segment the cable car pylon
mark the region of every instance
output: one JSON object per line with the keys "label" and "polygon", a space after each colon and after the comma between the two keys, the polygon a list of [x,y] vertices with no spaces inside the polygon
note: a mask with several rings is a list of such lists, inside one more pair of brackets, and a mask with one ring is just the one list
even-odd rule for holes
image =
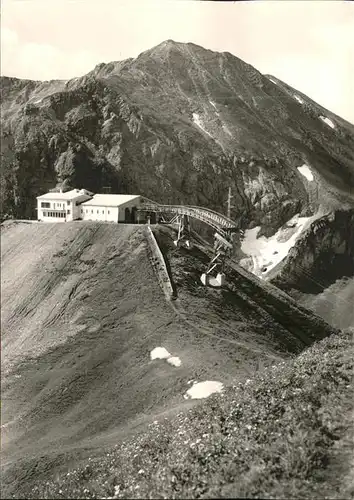
{"label": "cable car pylon", "polygon": [[[219,287],[224,285],[226,280],[224,270],[226,259],[232,254],[233,248],[233,237],[234,233],[240,233],[239,225],[230,218],[232,195],[229,188],[227,204],[227,210],[228,216],[204,207],[183,205],[162,205],[148,199],[144,199],[139,207],[139,212],[146,212],[149,224],[152,213],[160,215],[159,222],[178,225],[178,230],[177,239],[173,240],[176,247],[182,246],[191,250],[190,217],[205,223],[211,227],[216,231],[214,235],[214,249],[213,256],[207,267],[206,272],[202,274],[200,278],[203,284],[213,286]],[[165,214],[173,214],[172,218],[168,221],[165,217]]]}
{"label": "cable car pylon", "polygon": [[225,265],[225,261],[229,258],[233,250],[232,235],[230,234],[228,238],[225,237],[216,232],[214,235],[214,249],[213,256],[210,261],[207,267],[206,272],[201,275],[201,281],[205,286],[209,285],[215,287],[222,287],[226,282],[226,276],[224,270]]}
{"label": "cable car pylon", "polygon": [[190,223],[188,215],[177,215],[175,221],[173,222],[178,224],[178,234],[177,238],[174,242],[175,246],[178,247],[182,245],[182,244],[186,246],[188,249],[191,248],[190,233]]}

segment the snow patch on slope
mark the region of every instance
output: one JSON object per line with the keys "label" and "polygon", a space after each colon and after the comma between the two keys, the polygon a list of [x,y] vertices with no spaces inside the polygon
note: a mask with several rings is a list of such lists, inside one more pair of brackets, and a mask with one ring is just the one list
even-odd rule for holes
{"label": "snow patch on slope", "polygon": [[215,393],[221,393],[223,389],[223,385],[221,382],[213,381],[203,381],[205,382],[194,383],[192,387],[188,390],[184,396],[185,399],[199,399],[206,398]]}
{"label": "snow patch on slope", "polygon": [[320,116],[320,119],[323,121],[329,126],[334,129],[335,127],[335,125],[332,120],[331,121],[328,117]]}
{"label": "snow patch on slope", "polygon": [[224,124],[223,123],[222,127],[225,132],[232,137],[232,134],[228,127]]}
{"label": "snow patch on slope", "polygon": [[156,347],[150,352],[150,356],[151,360],[160,359],[166,359],[170,357],[172,355],[163,347]]}
{"label": "snow patch on slope", "polygon": [[156,347],[150,352],[150,356],[151,360],[161,359],[165,359],[170,365],[177,367],[181,366],[181,362],[180,358],[176,356],[172,356],[164,347]]}
{"label": "snow patch on slope", "polygon": [[209,100],[209,103],[213,106],[215,110],[215,114],[218,116],[220,116],[220,114],[217,109],[216,105],[213,101]]}
{"label": "snow patch on slope", "polygon": [[309,167],[305,164],[302,166],[297,168],[302,175],[307,178],[308,181],[313,181],[314,179],[314,177]]}
{"label": "snow patch on slope", "polygon": [[304,102],[299,96],[295,95],[294,94],[294,98],[300,103],[303,104]]}
{"label": "snow patch on slope", "polygon": [[[290,220],[271,237],[267,238],[264,236],[257,238],[260,227],[258,226],[252,229],[246,230],[242,243],[241,250],[250,257],[241,259],[240,264],[254,274],[260,277],[266,277],[273,268],[286,257],[290,250],[295,244],[298,238],[303,231],[307,229],[316,216],[308,217],[300,217],[297,215]],[[250,268],[249,263],[251,257],[252,263]]]}
{"label": "snow patch on slope", "polygon": [[204,132],[211,137],[213,136],[205,129],[204,125],[199,116],[197,113],[193,113],[193,122]]}
{"label": "snow patch on slope", "polygon": [[181,361],[179,357],[174,356],[170,356],[167,360],[167,364],[168,363],[173,366],[178,367],[181,365]]}

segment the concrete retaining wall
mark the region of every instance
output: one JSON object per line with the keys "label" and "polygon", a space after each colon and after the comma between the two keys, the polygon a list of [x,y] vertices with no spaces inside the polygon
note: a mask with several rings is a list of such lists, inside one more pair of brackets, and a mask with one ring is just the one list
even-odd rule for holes
{"label": "concrete retaining wall", "polygon": [[172,300],[174,297],[174,293],[171,281],[166,265],[164,258],[154,235],[150,227],[147,227],[147,238],[149,245],[149,258],[158,278],[159,283],[165,294],[167,300]]}

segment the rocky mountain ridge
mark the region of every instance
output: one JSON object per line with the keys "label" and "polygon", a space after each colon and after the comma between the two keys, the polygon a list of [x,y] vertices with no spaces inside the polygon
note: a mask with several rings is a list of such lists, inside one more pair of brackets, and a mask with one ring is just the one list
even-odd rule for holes
{"label": "rocky mountain ridge", "polygon": [[[262,75],[253,67],[227,52],[216,53],[193,44],[178,43],[168,40],[133,59],[99,65],[86,76],[68,81],[37,82],[2,77],[2,214],[18,218],[35,217],[35,197],[57,185],[83,187],[97,192],[108,186],[115,192],[137,192],[160,202],[202,205],[225,213],[227,192],[230,186],[234,197],[231,215],[242,228],[261,225],[261,234],[271,234],[296,213],[307,215],[321,207],[327,210],[349,208],[354,205],[354,126],[329,111],[274,77]],[[308,180],[297,168],[305,165],[311,172],[314,180]]]}

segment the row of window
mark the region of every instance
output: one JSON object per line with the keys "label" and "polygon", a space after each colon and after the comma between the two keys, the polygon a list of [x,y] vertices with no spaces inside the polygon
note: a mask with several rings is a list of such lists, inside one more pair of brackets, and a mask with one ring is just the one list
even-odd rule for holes
{"label": "row of window", "polygon": [[[63,208],[65,207],[65,203],[57,203],[53,202],[53,208]],[[41,208],[51,208],[51,203],[49,202],[41,202]],[[70,205],[70,201],[67,201],[67,205]]]}
{"label": "row of window", "polygon": [[[46,212],[48,211],[44,211],[43,214],[43,216],[48,217],[65,218],[66,214],[66,213],[61,211],[61,212],[52,211]],[[88,214],[89,213],[93,214],[95,210],[91,209],[92,210],[86,209],[81,209],[81,213],[83,214],[84,213]],[[100,212],[99,208],[98,210],[97,208],[97,214],[101,213]],[[110,210],[107,210],[107,214],[110,215]],[[67,210],[67,214],[70,214],[70,210]],[[103,216],[105,212],[104,210],[103,210],[102,211]]]}
{"label": "row of window", "polygon": [[[63,218],[67,217],[65,212],[43,212],[43,216],[46,217]],[[68,212],[69,214],[69,211]]]}
{"label": "row of window", "polygon": [[[85,213],[87,214],[89,213],[89,209],[85,209]],[[84,213],[84,209],[81,209],[81,213]],[[110,214],[110,210],[107,210],[107,214]],[[98,208],[97,210],[97,214],[99,214],[100,213]],[[92,215],[94,211],[92,210],[94,209],[91,209],[91,213]],[[105,213],[103,209],[102,212],[103,215]]]}

